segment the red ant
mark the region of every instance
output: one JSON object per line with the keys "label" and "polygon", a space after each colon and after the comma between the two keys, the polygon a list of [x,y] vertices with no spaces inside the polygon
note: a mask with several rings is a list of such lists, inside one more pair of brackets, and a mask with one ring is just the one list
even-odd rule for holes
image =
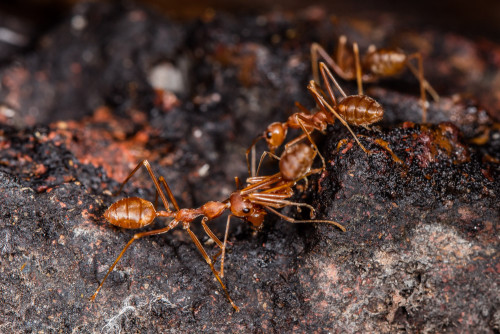
{"label": "red ant", "polygon": [[[264,138],[268,145],[270,152],[273,153],[285,140],[287,134],[288,128],[297,129],[302,129],[304,133],[298,137],[286,144],[285,149],[304,139],[311,132],[315,130],[322,132],[326,130],[328,124],[333,124],[335,120],[334,116],[341,121],[351,133],[361,148],[368,154],[370,153],[361,143],[348,124],[367,127],[383,118],[383,109],[379,103],[372,98],[362,94],[362,87],[358,95],[347,96],[324,63],[320,62],[320,70],[328,92],[329,97],[333,103],[333,108],[325,99],[325,94],[314,81],[311,81],[308,88],[320,108],[316,113],[311,114],[307,109],[297,102],[296,105],[301,111],[293,114],[283,123],[277,122],[271,123],[261,136],[257,137],[246,151],[247,163],[250,175],[254,175],[254,164],[252,161],[252,171],[250,171],[250,163],[248,157],[249,153],[260,139]],[[332,81],[335,86],[344,97],[338,102],[329,81]],[[361,71],[358,63],[357,70],[358,82],[361,82]]]}
{"label": "red ant", "polygon": [[[134,241],[143,237],[165,233],[176,227],[180,223],[187,232],[201,254],[210,267],[215,277],[221,286],[227,298],[235,310],[240,311],[232,300],[222,280],[223,272],[224,257],[230,220],[234,216],[248,222],[256,229],[260,228],[268,211],[292,223],[315,223],[320,222],[332,224],[345,231],[343,226],[333,221],[327,220],[296,220],[282,214],[275,210],[287,206],[308,207],[311,211],[311,217],[315,211],[309,204],[292,202],[288,200],[293,194],[293,187],[298,180],[286,181],[280,173],[254,180],[243,189],[234,191],[229,198],[221,202],[217,201],[210,201],[198,208],[187,208],[181,209],[177,203],[167,183],[163,177],[156,178],[147,160],[142,160],[121,185],[119,192],[142,165],[146,168],[164,205],[166,211],[158,211],[152,203],[139,197],[124,198],[111,205],[104,214],[107,221],[113,225],[125,228],[135,229],[143,227],[152,223],[156,217],[162,217],[173,218],[166,227],[150,231],[135,234],[125,246],[107,272],[94,294],[90,299],[94,300],[102,287],[105,281],[125,252]],[[194,233],[190,230],[190,223],[202,216],[201,222],[203,229],[212,240],[222,249],[211,259]],[[227,219],[224,243],[212,232],[206,223],[222,215],[227,209],[232,212]],[[214,267],[214,263],[222,253],[220,273]],[[170,209],[167,199],[162,189],[162,185],[174,207],[174,211]],[[311,172],[303,172],[302,178],[308,176]],[[236,183],[239,187],[239,181],[236,177]]]}
{"label": "red ant", "polygon": [[[363,73],[360,81],[357,73],[357,69],[359,62],[359,50],[356,43],[353,44],[354,63],[352,54],[346,52],[346,47],[347,37],[342,35],[339,39],[336,57],[336,61],[328,54],[322,46],[317,43],[313,43],[310,48],[314,82],[319,82],[318,67],[318,55],[322,57],[333,69],[337,74],[345,80],[354,80],[357,76],[358,80],[358,88],[361,95],[362,93],[361,81],[367,83],[374,82],[381,78],[395,76],[401,73],[407,66],[419,81],[422,106],[423,112],[421,121],[426,122],[427,112],[426,90],[436,102],[440,99],[437,93],[425,79],[423,73],[423,61],[421,53],[417,52],[409,55],[398,49],[377,49],[373,44],[368,48],[367,53],[363,58],[361,65]],[[417,59],[418,69],[410,62],[413,59]]]}
{"label": "red ant", "polygon": [[[382,106],[374,99],[366,95],[360,94],[347,96],[338,83],[326,65],[320,61],[320,70],[328,92],[328,96],[333,104],[333,106],[326,102],[323,92],[314,81],[310,81],[308,88],[313,95],[319,105],[325,110],[327,109],[341,120],[344,125],[350,129],[346,123],[358,126],[362,126],[368,129],[368,126],[381,120],[384,112]],[[341,94],[343,98],[338,101],[333,91],[330,80]],[[365,152],[369,152],[357,141]]]}

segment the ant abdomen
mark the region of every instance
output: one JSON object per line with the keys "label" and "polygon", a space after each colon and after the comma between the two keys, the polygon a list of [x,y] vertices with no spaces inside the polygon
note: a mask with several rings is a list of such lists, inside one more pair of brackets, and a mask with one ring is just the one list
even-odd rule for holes
{"label": "ant abdomen", "polygon": [[364,59],[364,64],[372,73],[376,75],[385,77],[397,75],[403,71],[407,64],[407,58],[406,54],[400,51],[388,49],[381,49],[368,53]]}
{"label": "ant abdomen", "polygon": [[309,145],[303,143],[299,143],[288,147],[282,155],[279,163],[280,169],[282,175],[284,180],[295,180],[306,174],[310,169],[312,165],[314,158],[317,154],[313,147]]}
{"label": "ant abdomen", "polygon": [[345,97],[338,104],[339,115],[340,113],[348,123],[358,126],[369,125],[382,120],[384,111],[381,105],[376,101],[370,97],[365,95],[354,95]]}
{"label": "ant abdomen", "polygon": [[105,218],[110,224],[124,228],[131,229],[137,229],[150,224],[156,218],[156,211],[152,203],[141,198],[135,197],[121,199],[109,207],[104,214]]}

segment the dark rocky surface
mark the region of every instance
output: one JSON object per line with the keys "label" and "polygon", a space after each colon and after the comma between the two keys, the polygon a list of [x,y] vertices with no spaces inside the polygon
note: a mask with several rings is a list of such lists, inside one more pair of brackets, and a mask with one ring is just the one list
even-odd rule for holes
{"label": "dark rocky surface", "polygon": [[[209,11],[198,20],[176,23],[137,5],[81,4],[55,28],[45,33],[33,49],[0,67],[0,274],[0,332],[175,332],[179,331],[252,332],[500,332],[498,239],[500,174],[499,79],[500,46],[485,39],[473,40],[451,33],[406,27],[396,17],[374,16],[372,22],[347,17],[332,22],[323,11],[237,16]],[[367,92],[385,107],[384,121],[370,131],[356,128],[364,144],[375,153],[367,156],[338,123],[316,138],[328,165],[323,175],[309,178],[309,188],[297,192],[296,199],[313,203],[320,218],[335,219],[347,228],[346,234],[326,225],[292,225],[268,214],[264,229],[257,233],[235,220],[232,227],[224,281],[241,312],[235,313],[186,233],[180,229],[165,235],[142,239],[129,250],[108,279],[94,303],[88,301],[113,260],[134,232],[111,227],[101,214],[117,199],[110,195],[141,159],[148,159],[159,176],[164,175],[182,207],[196,207],[210,200],[223,200],[234,188],[234,176],[246,176],[244,153],[254,137],[273,121],[284,121],[298,101],[312,108],[313,102],[305,88],[310,76],[308,47],[314,39],[332,50],[341,32],[360,43],[363,50],[369,45],[398,45],[409,51],[421,50],[425,56],[426,76],[443,98],[429,107],[429,124],[421,125],[417,81],[409,74],[367,86]],[[125,188],[127,194],[154,200],[154,188],[144,172]],[[169,76],[162,91],[151,77],[163,73]],[[213,246],[195,223],[194,228],[209,251]],[[212,223],[221,236],[225,219]],[[346,91],[355,92],[355,84],[341,82]],[[380,144],[387,142],[400,163]],[[288,207],[282,211],[294,217],[297,213]]]}

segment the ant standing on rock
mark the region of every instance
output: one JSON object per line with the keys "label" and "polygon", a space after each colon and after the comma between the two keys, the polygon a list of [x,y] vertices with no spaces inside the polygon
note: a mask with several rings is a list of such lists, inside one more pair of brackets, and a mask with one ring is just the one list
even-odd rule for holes
{"label": "ant standing on rock", "polygon": [[[297,101],[296,105],[301,111],[293,114],[283,123],[277,122],[271,123],[263,133],[255,139],[250,147],[246,150],[247,163],[250,175],[254,175],[254,162],[250,171],[250,164],[248,156],[251,151],[260,139],[265,139],[268,145],[270,152],[273,153],[285,141],[288,129],[302,129],[304,133],[286,144],[285,150],[291,146],[307,137],[311,140],[309,134],[315,130],[324,132],[329,124],[334,124],[336,118],[349,130],[361,148],[368,154],[370,153],[361,143],[348,124],[369,128],[368,126],[381,120],[384,112],[382,106],[372,98],[362,94],[361,70],[358,62],[357,67],[357,76],[360,86],[358,94],[348,96],[339,85],[333,75],[324,63],[320,62],[319,66],[322,77],[326,87],[331,104],[326,101],[326,95],[316,82],[311,81],[308,88],[320,109],[316,113],[311,113]],[[330,82],[332,82],[336,89],[342,94],[342,98],[338,102]],[[355,47],[357,50],[357,43]]]}
{"label": "ant standing on rock", "polygon": [[[260,228],[268,211],[292,223],[330,223],[345,231],[343,226],[331,220],[295,220],[274,210],[288,206],[306,207],[311,210],[311,217],[314,213],[314,209],[310,205],[303,203],[298,203],[288,200],[293,194],[293,187],[298,180],[285,180],[280,173],[251,180],[250,184],[243,189],[234,191],[229,198],[223,201],[210,201],[198,208],[187,208],[181,209],[177,203],[165,179],[161,175],[158,179],[153,172],[148,161],[144,159],[130,174],[121,185],[119,192],[142,165],[146,168],[165,207],[165,211],[158,211],[151,202],[141,198],[135,197],[121,199],[110,206],[104,215],[107,221],[113,225],[125,228],[136,229],[149,225],[158,217],[172,218],[166,227],[150,231],[135,234],[125,246],[107,272],[94,294],[90,299],[94,300],[107,278],[126,251],[135,240],[148,236],[166,233],[180,224],[184,228],[209,266],[224,292],[227,298],[235,310],[240,311],[232,300],[221,278],[223,274],[224,256],[227,240],[230,219],[234,216],[249,222],[256,229]],[[190,230],[190,223],[202,216],[201,223],[206,234],[219,246],[220,251],[211,259],[194,233]],[[224,243],[213,233],[206,223],[222,215],[227,209],[232,212],[227,219]],[[218,272],[213,265],[221,254],[221,268]],[[171,209],[161,186],[162,185],[175,209]],[[301,177],[307,177],[312,172],[303,170]],[[238,178],[236,184],[239,185]]]}
{"label": "ant standing on rock", "polygon": [[[253,151],[256,143],[262,138],[266,140],[270,152],[264,152],[263,156],[267,154],[279,159],[273,152],[282,145],[286,138],[288,128],[301,129],[304,133],[287,143],[283,153],[285,157],[290,154],[292,148],[306,138],[310,140],[311,146],[320,157],[324,168],[325,161],[309,135],[314,130],[324,132],[329,124],[333,124],[336,117],[350,131],[354,138],[366,154],[373,153],[365,148],[349,125],[362,126],[369,130],[369,125],[376,123],[383,118],[384,111],[381,105],[371,97],[362,94],[362,88],[357,95],[347,95],[340,86],[324,62],[320,62],[319,66],[322,78],[326,87],[327,95],[314,80],[309,82],[308,89],[321,109],[314,113],[309,113],[307,109],[299,103],[295,103],[301,111],[291,115],[285,123],[275,122],[270,124],[263,134],[256,138],[246,152],[247,163],[250,176],[255,174]],[[395,162],[401,165],[401,161],[386,144],[380,145],[380,141],[375,140],[383,149],[389,152]],[[305,148],[301,148],[288,160],[297,161],[299,156],[304,156]],[[362,87],[360,65],[356,63],[358,86]],[[341,93],[342,97],[337,99],[331,84]],[[252,167],[251,169],[248,155],[252,150]],[[280,159],[280,168],[282,174],[286,173],[281,167],[282,163]],[[354,42],[354,50],[358,48]]]}
{"label": "ant standing on rock", "polygon": [[[424,78],[423,69],[423,61],[421,53],[417,52],[408,55],[401,50],[397,49],[378,49],[372,44],[368,49],[366,54],[363,58],[360,66],[362,72],[361,81],[358,78],[358,86],[360,94],[362,94],[361,82],[369,83],[374,82],[382,78],[395,76],[403,72],[404,68],[408,67],[420,83],[420,91],[422,107],[423,111],[422,116],[422,122],[426,122],[427,116],[427,108],[426,91],[430,94],[435,101],[439,101],[439,95]],[[318,56],[321,56],[336,73],[345,80],[355,80],[357,71],[356,67],[359,62],[359,50],[356,43],[353,44],[353,54],[346,52],[346,45],[347,39],[345,35],[340,36],[336,56],[336,61],[328,54],[322,46],[317,43],[313,43],[310,48],[313,77],[316,83],[319,83],[318,64]],[[416,59],[418,64],[418,70],[411,62],[412,59]]]}

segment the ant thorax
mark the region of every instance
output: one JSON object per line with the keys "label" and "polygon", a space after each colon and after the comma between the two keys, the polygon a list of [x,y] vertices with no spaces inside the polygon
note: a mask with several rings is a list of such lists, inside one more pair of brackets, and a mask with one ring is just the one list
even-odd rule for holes
{"label": "ant thorax", "polygon": [[214,201],[210,201],[206,203],[201,207],[204,216],[209,220],[219,217],[229,206],[231,204],[227,203],[220,202]]}

